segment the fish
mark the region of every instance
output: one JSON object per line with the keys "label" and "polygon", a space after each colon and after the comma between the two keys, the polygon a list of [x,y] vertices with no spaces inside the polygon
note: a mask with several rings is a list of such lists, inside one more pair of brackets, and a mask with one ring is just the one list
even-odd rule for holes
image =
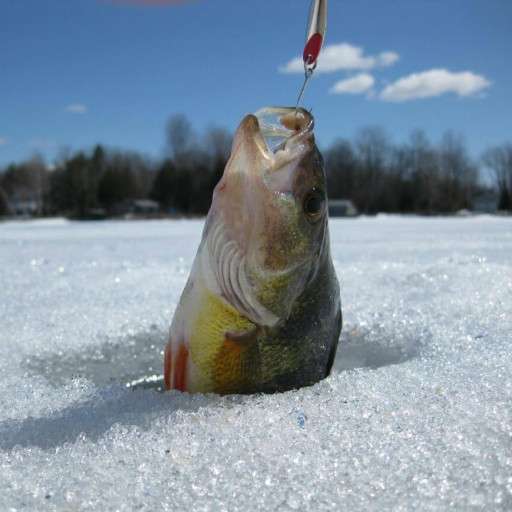
{"label": "fish", "polygon": [[267,107],[243,118],[234,136],[231,155],[223,174],[213,193],[212,204],[206,219],[201,241],[186,284],[172,320],[164,358],[164,377],[166,388],[192,393],[243,394],[283,392],[315,384],[329,375],[334,361],[342,324],[340,289],[330,252],[326,182],[323,159],[315,143],[313,115],[305,109],[293,107]]}

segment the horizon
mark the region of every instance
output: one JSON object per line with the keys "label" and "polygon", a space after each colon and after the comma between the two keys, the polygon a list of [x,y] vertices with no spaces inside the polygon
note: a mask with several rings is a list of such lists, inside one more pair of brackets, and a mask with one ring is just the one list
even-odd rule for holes
{"label": "horizon", "polygon": [[[158,1],[88,0],[70,5],[62,0],[51,0],[45,4],[15,3],[0,7],[7,29],[0,34],[0,65],[5,72],[0,80],[0,168],[28,159],[37,151],[51,166],[64,147],[73,152],[92,149],[98,143],[107,148],[136,151],[156,160],[162,158],[165,144],[165,124],[171,115],[184,114],[198,133],[214,125],[234,132],[243,115],[270,104],[294,105],[303,80],[298,58],[302,51],[309,0],[241,4],[234,0]],[[476,160],[487,147],[506,143],[512,132],[512,106],[508,98],[512,82],[512,71],[505,64],[505,51],[512,39],[507,23],[512,13],[512,6],[496,1],[454,0],[447,5],[439,1],[409,3],[400,1],[382,5],[374,0],[365,0],[355,5],[348,2],[330,2],[326,41],[315,75],[308,85],[302,106],[314,110],[318,145],[326,149],[339,137],[352,140],[361,128],[378,125],[384,129],[394,144],[405,144],[412,129],[421,128],[435,146],[448,130],[464,134],[470,155]]]}

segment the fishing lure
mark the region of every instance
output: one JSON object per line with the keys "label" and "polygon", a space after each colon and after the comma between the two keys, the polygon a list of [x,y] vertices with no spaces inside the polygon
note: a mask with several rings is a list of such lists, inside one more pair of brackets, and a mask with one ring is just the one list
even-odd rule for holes
{"label": "fishing lure", "polygon": [[317,66],[317,60],[321,51],[325,37],[327,21],[327,0],[313,0],[311,5],[306,33],[306,42],[303,53],[304,68],[305,74],[305,79],[297,101],[296,109],[298,109],[308,82]]}

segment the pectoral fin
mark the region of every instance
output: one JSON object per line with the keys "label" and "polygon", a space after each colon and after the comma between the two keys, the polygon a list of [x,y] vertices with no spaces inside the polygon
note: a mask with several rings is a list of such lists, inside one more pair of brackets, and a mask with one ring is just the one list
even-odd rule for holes
{"label": "pectoral fin", "polygon": [[255,392],[261,382],[261,356],[258,344],[258,337],[259,329],[256,327],[240,334],[226,333],[224,341],[214,362],[213,377],[215,392],[222,394],[240,393],[242,394]]}

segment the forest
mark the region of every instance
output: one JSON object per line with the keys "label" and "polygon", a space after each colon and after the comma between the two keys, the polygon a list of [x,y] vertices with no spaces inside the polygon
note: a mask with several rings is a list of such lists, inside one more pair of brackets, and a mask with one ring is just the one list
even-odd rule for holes
{"label": "forest", "polygon": [[[109,149],[99,144],[88,151],[72,152],[64,149],[54,164],[49,167],[38,154],[26,161],[9,165],[0,172],[0,218],[13,214],[13,205],[31,204],[31,216],[63,216],[79,219],[118,215],[123,212],[121,205],[128,200],[152,199],[158,203],[160,214],[195,216],[205,215],[210,207],[213,189],[221,176],[230,154],[232,136],[225,128],[213,127],[198,136],[184,114],[170,117],[166,126],[165,156],[158,161],[133,151]],[[351,199],[361,214],[387,213],[448,214],[473,207],[475,198],[491,191],[496,195],[497,209],[504,211],[512,211],[512,142],[489,148],[477,159],[471,158],[463,134],[447,131],[438,144],[433,144],[421,129],[412,131],[407,142],[396,146],[382,127],[367,127],[361,129],[352,140],[340,138],[326,148],[320,148],[324,157],[329,198]],[[493,188],[483,184],[482,173],[483,169],[493,178]]]}

